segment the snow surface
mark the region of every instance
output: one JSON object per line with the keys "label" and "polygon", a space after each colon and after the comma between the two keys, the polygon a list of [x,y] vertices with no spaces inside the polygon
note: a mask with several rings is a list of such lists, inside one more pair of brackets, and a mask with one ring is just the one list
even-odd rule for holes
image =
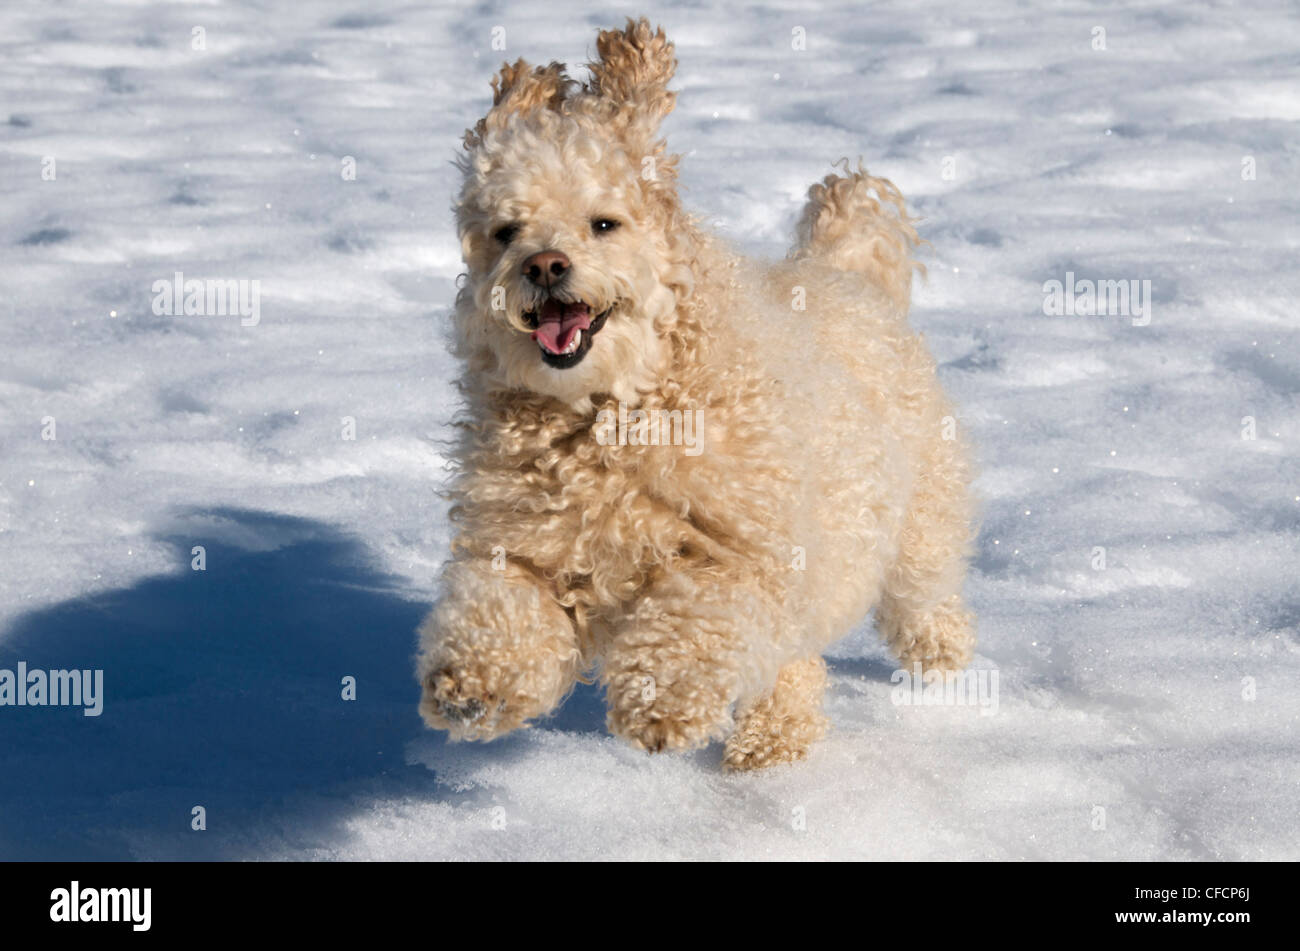
{"label": "snow surface", "polygon": [[[867,624],[833,653],[832,734],[805,764],[740,778],[719,772],[719,750],[652,759],[605,735],[599,694],[584,687],[551,722],[491,745],[448,745],[418,721],[410,655],[449,530],[436,492],[453,401],[444,332],[460,259],[449,218],[458,137],[488,102],[488,76],[504,57],[585,62],[598,29],[623,18],[582,4],[78,2],[0,7],[0,566],[0,666],[104,668],[105,712],[0,707],[0,858],[1300,858],[1299,458],[1300,20],[1292,3],[803,3],[787,8],[703,2],[643,8],[677,41],[680,103],[667,125],[691,207],[752,253],[782,254],[807,185],[846,155],[895,180],[927,221],[929,281],[918,285],[914,312],[980,453],[984,522],[967,594],[980,616],[978,666],[1000,671],[999,712],[893,705],[890,661]],[[154,316],[151,285],[179,270],[188,277],[260,280],[261,319]],[[1152,281],[1153,319],[1044,316],[1042,284],[1085,277]],[[207,571],[190,571],[191,546],[206,546]],[[207,808],[207,831],[190,831],[192,806]],[[358,678],[358,700],[339,699],[345,675]],[[342,417],[356,419],[356,441],[341,439]]]}

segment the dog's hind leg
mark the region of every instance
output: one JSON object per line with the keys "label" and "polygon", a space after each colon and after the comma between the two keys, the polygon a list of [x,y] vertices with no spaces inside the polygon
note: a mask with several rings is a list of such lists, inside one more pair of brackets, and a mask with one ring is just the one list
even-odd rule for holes
{"label": "dog's hind leg", "polygon": [[841,270],[863,273],[904,309],[908,306],[913,271],[919,267],[912,258],[912,251],[920,241],[901,194],[889,180],[870,176],[860,166],[857,172],[848,171],[846,162],[844,174],[832,173],[810,188],[807,202],[797,228],[798,241],[790,256],[795,260],[814,259]]}
{"label": "dog's hind leg", "polygon": [[877,624],[881,634],[907,668],[919,662],[923,669],[959,670],[968,664],[974,648],[973,616],[964,605],[961,595],[970,543],[972,508],[967,488],[967,470],[960,442],[935,439],[929,443],[918,465],[917,483],[908,507],[895,563],[886,575],[883,594],[877,610]]}
{"label": "dog's hind leg", "polygon": [[792,762],[805,758],[811,746],[826,733],[828,721],[822,712],[822,699],[827,679],[826,665],[820,656],[790,662],[782,668],[773,689],[739,712],[736,729],[726,741],[723,763],[726,768],[737,771],[758,769],[779,763]]}

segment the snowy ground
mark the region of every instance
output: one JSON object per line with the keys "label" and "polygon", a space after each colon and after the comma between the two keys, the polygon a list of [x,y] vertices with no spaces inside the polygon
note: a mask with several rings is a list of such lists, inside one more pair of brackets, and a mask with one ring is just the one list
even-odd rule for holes
{"label": "snowy ground", "polygon": [[[651,759],[604,735],[600,697],[587,688],[544,726],[490,746],[448,746],[416,718],[411,638],[449,534],[435,488],[452,400],[443,328],[459,262],[448,214],[458,136],[485,108],[490,71],[506,56],[580,63],[624,12],[555,14],[561,5],[356,2],[106,3],[5,3],[0,18],[0,666],[104,668],[107,699],[98,719],[68,709],[0,707],[0,857],[137,858],[1300,858],[1300,339],[1294,302],[1300,294],[1300,20],[1290,3],[925,3],[647,6],[678,44],[680,104],[666,128],[683,160],[687,202],[750,252],[781,255],[806,186],[844,154],[895,180],[925,218],[930,273],[914,308],[981,454],[984,525],[967,593],[980,615],[980,665],[1000,672],[999,712],[894,706],[888,660],[867,625],[836,651],[829,707],[836,729],[807,764],[739,778],[719,773],[718,751]],[[179,270],[188,277],[260,280],[260,319],[154,316],[151,285]],[[1151,280],[1152,319],[1044,316],[1042,284],[1085,278]],[[192,546],[206,546],[207,571],[190,571]],[[207,831],[190,831],[192,806],[207,808]],[[346,675],[359,680],[355,703],[338,698]],[[341,418],[355,418],[357,439],[341,439]]]}

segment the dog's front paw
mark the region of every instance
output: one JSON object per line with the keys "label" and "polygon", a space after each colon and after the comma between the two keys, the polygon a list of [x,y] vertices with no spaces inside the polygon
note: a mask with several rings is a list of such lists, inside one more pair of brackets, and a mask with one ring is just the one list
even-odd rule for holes
{"label": "dog's front paw", "polygon": [[457,740],[490,740],[526,725],[528,720],[544,715],[551,710],[550,698],[556,693],[557,685],[535,683],[536,678],[523,673],[508,676],[495,666],[471,667],[444,666],[432,670],[422,677],[421,716],[430,727],[447,731]]}
{"label": "dog's front paw", "polygon": [[[423,703],[428,705],[428,713],[440,718],[449,724],[472,724],[480,721],[488,710],[487,704],[477,696],[466,696],[454,674],[448,670],[440,670],[432,673],[425,679]],[[488,703],[494,699],[488,691]]]}
{"label": "dog's front paw", "polygon": [[685,681],[662,683],[654,676],[642,670],[629,670],[613,675],[608,682],[609,710],[607,724],[610,732],[649,752],[684,750],[705,747],[711,740],[723,738],[731,728],[730,700],[726,691],[711,684]]}
{"label": "dog's front paw", "polygon": [[924,671],[960,671],[968,666],[973,656],[975,640],[973,615],[964,607],[959,597],[955,596],[928,611],[904,613],[896,610],[886,615],[884,630],[906,670],[919,664]]}

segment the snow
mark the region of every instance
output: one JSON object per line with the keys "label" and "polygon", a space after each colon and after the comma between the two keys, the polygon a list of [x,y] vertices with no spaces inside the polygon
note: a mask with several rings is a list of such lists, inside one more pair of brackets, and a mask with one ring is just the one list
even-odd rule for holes
{"label": "snow", "polygon": [[[1300,213],[1300,23],[1284,4],[911,2],[746,7],[707,1],[645,10],[678,44],[680,105],[666,127],[692,208],[753,254],[782,255],[806,187],[846,155],[895,180],[926,221],[928,280],[917,285],[914,311],[980,455],[983,526],[967,592],[980,617],[978,666],[1000,672],[998,712],[893,704],[890,660],[867,624],[833,652],[832,734],[805,764],[740,778],[719,772],[719,750],[652,759],[605,735],[599,693],[583,687],[550,722],[491,745],[449,745],[417,720],[412,640],[449,537],[439,484],[454,398],[444,332],[460,259],[449,218],[458,137],[486,105],[490,72],[503,59],[585,61],[597,29],[623,17],[550,3],[468,9],[458,4],[75,2],[0,9],[0,246],[0,667],[104,668],[106,707],[97,719],[70,708],[0,708],[0,858],[965,858],[1300,859],[1300,584],[1300,334],[1294,312]],[[260,319],[154,315],[152,283],[185,277],[261,281]],[[1044,316],[1044,282],[1150,279],[1152,318]],[[206,548],[207,571],[190,570],[194,545]],[[207,830],[191,830],[193,806],[206,807]],[[343,677],[357,678],[357,700],[341,700]]]}

